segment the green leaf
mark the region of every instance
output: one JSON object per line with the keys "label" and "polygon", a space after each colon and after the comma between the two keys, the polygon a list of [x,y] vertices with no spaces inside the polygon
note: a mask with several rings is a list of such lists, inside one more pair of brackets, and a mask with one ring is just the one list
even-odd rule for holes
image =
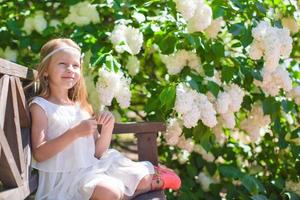
{"label": "green leaf", "polygon": [[236,72],[236,69],[234,67],[230,67],[224,66],[222,68],[221,77],[222,81],[225,81],[227,83],[231,81],[235,72]]}
{"label": "green leaf", "polygon": [[218,57],[224,57],[224,53],[225,51],[224,46],[223,44],[219,42],[215,42],[212,46],[212,50],[214,54]]}
{"label": "green leaf", "polygon": [[266,196],[262,195],[255,195],[250,198],[253,200],[268,200],[268,198]]}
{"label": "green leaf", "polygon": [[294,103],[292,101],[286,100],[282,100],[281,104],[284,111],[287,113],[293,110],[294,108]]}
{"label": "green leaf", "polygon": [[213,136],[211,132],[208,131],[203,134],[202,135],[200,143],[203,148],[207,151],[211,151],[209,150],[213,147],[212,140],[212,136]]}
{"label": "green leaf", "polygon": [[255,4],[259,11],[260,11],[265,14],[266,12],[266,10],[263,5],[259,2],[255,2]]}
{"label": "green leaf", "polygon": [[194,127],[192,132],[193,136],[193,137],[195,140],[195,142],[200,143],[203,136],[204,135],[209,131],[209,128],[206,126],[201,122],[199,122],[196,127]]}
{"label": "green leaf", "polygon": [[237,36],[244,33],[246,31],[246,27],[245,27],[244,23],[236,23],[229,27],[229,32],[235,36]]}
{"label": "green leaf", "polygon": [[264,99],[263,104],[263,108],[264,114],[268,114],[272,115],[273,114],[277,114],[280,110],[280,105],[275,99],[271,97],[268,97]]}
{"label": "green leaf", "polygon": [[160,103],[161,101],[161,106],[165,106],[166,111],[167,111],[173,108],[175,102],[176,94],[176,87],[174,85],[170,85],[163,89],[164,90],[160,93],[159,97]]}
{"label": "green leaf", "polygon": [[175,36],[170,33],[168,35],[160,39],[159,38],[158,45],[163,55],[164,54],[170,54],[174,52],[175,47],[177,43],[177,40]]}
{"label": "green leaf", "polygon": [[236,167],[232,165],[221,164],[219,167],[219,172],[224,176],[230,178],[237,179],[243,175],[241,171]]}
{"label": "green leaf", "polygon": [[212,81],[208,81],[207,86],[208,89],[211,93],[212,91],[212,94],[216,97],[217,97],[220,90],[220,88],[218,84]]}
{"label": "green leaf", "polygon": [[257,183],[256,179],[253,177],[249,175],[246,174],[240,179],[242,183],[251,194],[257,194],[259,190],[259,185]]}
{"label": "green leaf", "polygon": [[213,77],[214,75],[214,69],[215,69],[213,65],[211,64],[206,63],[206,64],[203,65],[203,67],[205,74],[206,75],[210,77]]}

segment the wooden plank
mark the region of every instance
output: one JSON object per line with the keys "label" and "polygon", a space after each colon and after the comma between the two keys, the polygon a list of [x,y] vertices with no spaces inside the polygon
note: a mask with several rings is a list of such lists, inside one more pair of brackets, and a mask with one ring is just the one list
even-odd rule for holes
{"label": "wooden plank", "polygon": [[[31,190],[30,185],[33,183],[30,183],[34,180],[30,180],[29,182],[24,182],[24,184],[22,186],[10,189],[0,192],[0,199],[6,200],[22,200],[26,198],[26,197],[30,195],[30,193],[34,190]],[[37,180],[37,176],[35,176],[34,179]]]}
{"label": "wooden plank", "polygon": [[33,78],[37,76],[37,71],[17,64],[4,59],[0,58],[0,74],[5,74],[14,76],[25,79],[33,80]]}
{"label": "wooden plank", "polygon": [[[0,127],[2,130],[4,126],[5,114],[7,99],[8,90],[9,86],[9,76],[7,75],[5,75],[0,78]],[[1,146],[0,144],[0,158],[1,156]]]}
{"label": "wooden plank", "polygon": [[146,133],[136,134],[138,143],[137,142],[138,150],[138,156],[140,161],[150,161],[153,165],[157,166],[158,164],[158,160],[157,143],[156,138],[157,140],[157,133],[153,132],[151,133]]}
{"label": "wooden plank", "polygon": [[21,175],[20,174],[17,165],[15,161],[9,145],[5,136],[5,135],[4,131],[0,128],[0,143],[2,147],[2,150],[3,154],[1,155],[0,162],[0,179],[4,186],[5,185],[7,187],[17,187],[22,185]]}
{"label": "wooden plank", "polygon": [[4,75],[0,80],[0,128],[2,128],[3,130],[4,125],[5,113],[7,101],[7,98],[9,86],[9,77],[8,75]]}
{"label": "wooden plank", "polygon": [[142,194],[134,198],[133,200],[166,200],[166,197],[163,191],[159,190],[160,191],[151,191],[147,193]]}
{"label": "wooden plank", "polygon": [[20,122],[21,128],[27,127],[28,129],[30,126],[30,117],[28,105],[27,105],[25,96],[21,81],[20,80],[19,78],[15,78],[15,83],[17,87],[17,93],[18,107],[20,118]]}
{"label": "wooden plank", "polygon": [[[6,124],[4,129],[6,133],[6,137],[10,145],[16,162],[22,177],[24,176],[25,165],[24,160],[23,148],[21,134],[20,122],[18,105],[16,84],[15,77],[10,77],[10,82],[12,98],[13,118],[12,117],[13,122],[10,126],[6,126]],[[10,104],[11,103],[6,104],[9,106]]]}
{"label": "wooden plank", "polygon": [[[113,132],[114,134],[131,133],[137,133],[137,134],[141,133],[145,133],[150,134],[154,132],[155,133],[160,131],[164,131],[166,130],[166,126],[164,123],[160,122],[129,122],[125,123],[115,123]],[[100,133],[101,130],[101,125],[98,125],[98,129]]]}

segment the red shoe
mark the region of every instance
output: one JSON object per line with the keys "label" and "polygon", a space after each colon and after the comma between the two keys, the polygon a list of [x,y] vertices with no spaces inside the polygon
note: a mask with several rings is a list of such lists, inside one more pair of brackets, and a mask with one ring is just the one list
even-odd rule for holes
{"label": "red shoe", "polygon": [[157,181],[158,184],[161,180],[163,183],[161,187],[157,189],[163,189],[161,190],[167,189],[178,190],[181,186],[181,182],[180,178],[175,172],[170,169],[164,168],[158,166],[157,168],[155,165],[156,174],[153,175],[153,179]]}

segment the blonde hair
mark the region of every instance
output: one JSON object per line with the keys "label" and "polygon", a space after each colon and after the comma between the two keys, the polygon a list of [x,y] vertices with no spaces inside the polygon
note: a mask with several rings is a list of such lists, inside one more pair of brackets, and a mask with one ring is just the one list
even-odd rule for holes
{"label": "blonde hair", "polygon": [[[50,53],[61,46],[62,44],[77,49],[81,52],[80,48],[73,40],[65,38],[60,38],[56,39],[53,39],[44,44],[40,52],[40,62],[37,67],[38,74],[37,75],[34,82],[38,82],[39,87],[37,93],[37,95],[45,98],[49,97],[50,93],[50,89],[48,83],[48,81],[45,75],[45,73],[50,66],[49,65],[51,60],[51,56],[43,62],[42,62],[45,57]],[[83,67],[82,66],[82,60],[80,60],[81,70],[80,77],[78,81],[74,86],[73,88],[69,89],[68,93],[68,97],[74,102],[78,102],[82,108],[89,112],[92,116],[93,112],[93,111],[92,107],[88,101],[88,97],[86,88],[82,72]]]}

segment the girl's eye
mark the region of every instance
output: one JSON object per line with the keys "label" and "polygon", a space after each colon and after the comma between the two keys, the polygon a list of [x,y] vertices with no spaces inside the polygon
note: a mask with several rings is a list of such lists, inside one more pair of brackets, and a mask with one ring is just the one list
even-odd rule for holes
{"label": "girl's eye", "polygon": [[60,62],[59,65],[61,65],[65,66],[66,64],[67,63]]}
{"label": "girl's eye", "polygon": [[80,66],[76,64],[77,65],[73,65],[74,68],[80,68]]}

